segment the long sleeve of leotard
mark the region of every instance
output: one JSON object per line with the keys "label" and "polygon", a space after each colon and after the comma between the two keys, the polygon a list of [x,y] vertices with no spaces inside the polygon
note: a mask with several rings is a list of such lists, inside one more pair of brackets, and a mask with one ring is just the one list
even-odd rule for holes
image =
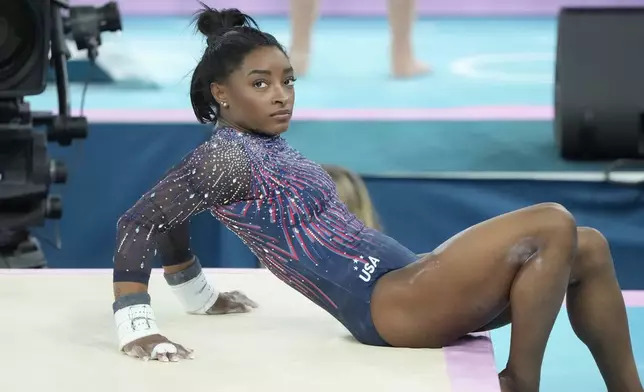
{"label": "long sleeve of leotard", "polygon": [[[175,225],[169,230],[161,235],[157,236],[158,253],[161,259],[162,266],[172,266],[186,262],[193,258],[193,254],[190,247],[190,221],[185,219],[182,223]],[[164,177],[169,175],[175,168],[174,166],[164,174]],[[185,157],[178,165],[183,165],[186,161]]]}
{"label": "long sleeve of leotard", "polygon": [[[168,173],[160,182],[141,197],[118,221],[114,257],[114,282],[135,282],[147,284],[154,259],[163,243],[187,241],[185,229],[189,218],[205,210],[247,199],[250,194],[251,171],[250,164],[243,146],[235,141],[214,138],[199,147]],[[187,244],[174,244],[175,247],[187,246]]]}
{"label": "long sleeve of leotard", "polygon": [[190,222],[186,220],[175,226],[168,232],[158,238],[157,242],[158,246],[158,253],[161,259],[161,264],[164,266],[171,266],[183,263],[192,259],[194,255],[191,250],[190,243]]}

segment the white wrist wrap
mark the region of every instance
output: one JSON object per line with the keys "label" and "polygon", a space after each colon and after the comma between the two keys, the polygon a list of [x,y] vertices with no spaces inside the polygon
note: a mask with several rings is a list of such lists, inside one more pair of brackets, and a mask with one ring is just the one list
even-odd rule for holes
{"label": "white wrist wrap", "polygon": [[185,311],[192,314],[205,314],[214,305],[218,298],[219,293],[208,281],[202,271],[197,276],[186,282],[176,285],[169,286],[170,287],[181,303]]}
{"label": "white wrist wrap", "polygon": [[159,328],[157,327],[155,315],[150,305],[144,304],[138,304],[125,307],[115,312],[114,316],[119,342],[119,350],[122,350],[124,346],[138,339],[151,335],[160,334]]}

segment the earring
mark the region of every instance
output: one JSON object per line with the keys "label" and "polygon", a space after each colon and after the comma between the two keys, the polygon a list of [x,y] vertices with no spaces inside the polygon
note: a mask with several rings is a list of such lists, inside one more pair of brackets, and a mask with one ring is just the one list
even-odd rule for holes
{"label": "earring", "polygon": [[225,108],[229,107],[227,106],[229,105],[225,102],[221,102],[221,106]]}

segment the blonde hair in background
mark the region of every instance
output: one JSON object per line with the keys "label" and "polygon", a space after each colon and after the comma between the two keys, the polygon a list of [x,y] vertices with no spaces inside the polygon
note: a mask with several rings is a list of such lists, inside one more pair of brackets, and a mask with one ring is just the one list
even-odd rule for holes
{"label": "blonde hair in background", "polygon": [[375,229],[380,230],[381,226],[374,208],[367,188],[360,176],[342,167],[333,165],[321,165],[335,182],[338,195],[341,201],[347,206],[348,210],[352,213],[367,226]]}

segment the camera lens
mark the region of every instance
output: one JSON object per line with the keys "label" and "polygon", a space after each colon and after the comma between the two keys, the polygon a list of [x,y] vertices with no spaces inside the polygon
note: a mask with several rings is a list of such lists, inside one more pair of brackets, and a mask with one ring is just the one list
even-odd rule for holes
{"label": "camera lens", "polygon": [[29,2],[12,0],[10,1],[0,1],[0,90],[9,90],[20,82],[31,70],[33,61],[36,60],[41,51],[41,40],[37,39],[43,34],[40,26],[41,24]]}

